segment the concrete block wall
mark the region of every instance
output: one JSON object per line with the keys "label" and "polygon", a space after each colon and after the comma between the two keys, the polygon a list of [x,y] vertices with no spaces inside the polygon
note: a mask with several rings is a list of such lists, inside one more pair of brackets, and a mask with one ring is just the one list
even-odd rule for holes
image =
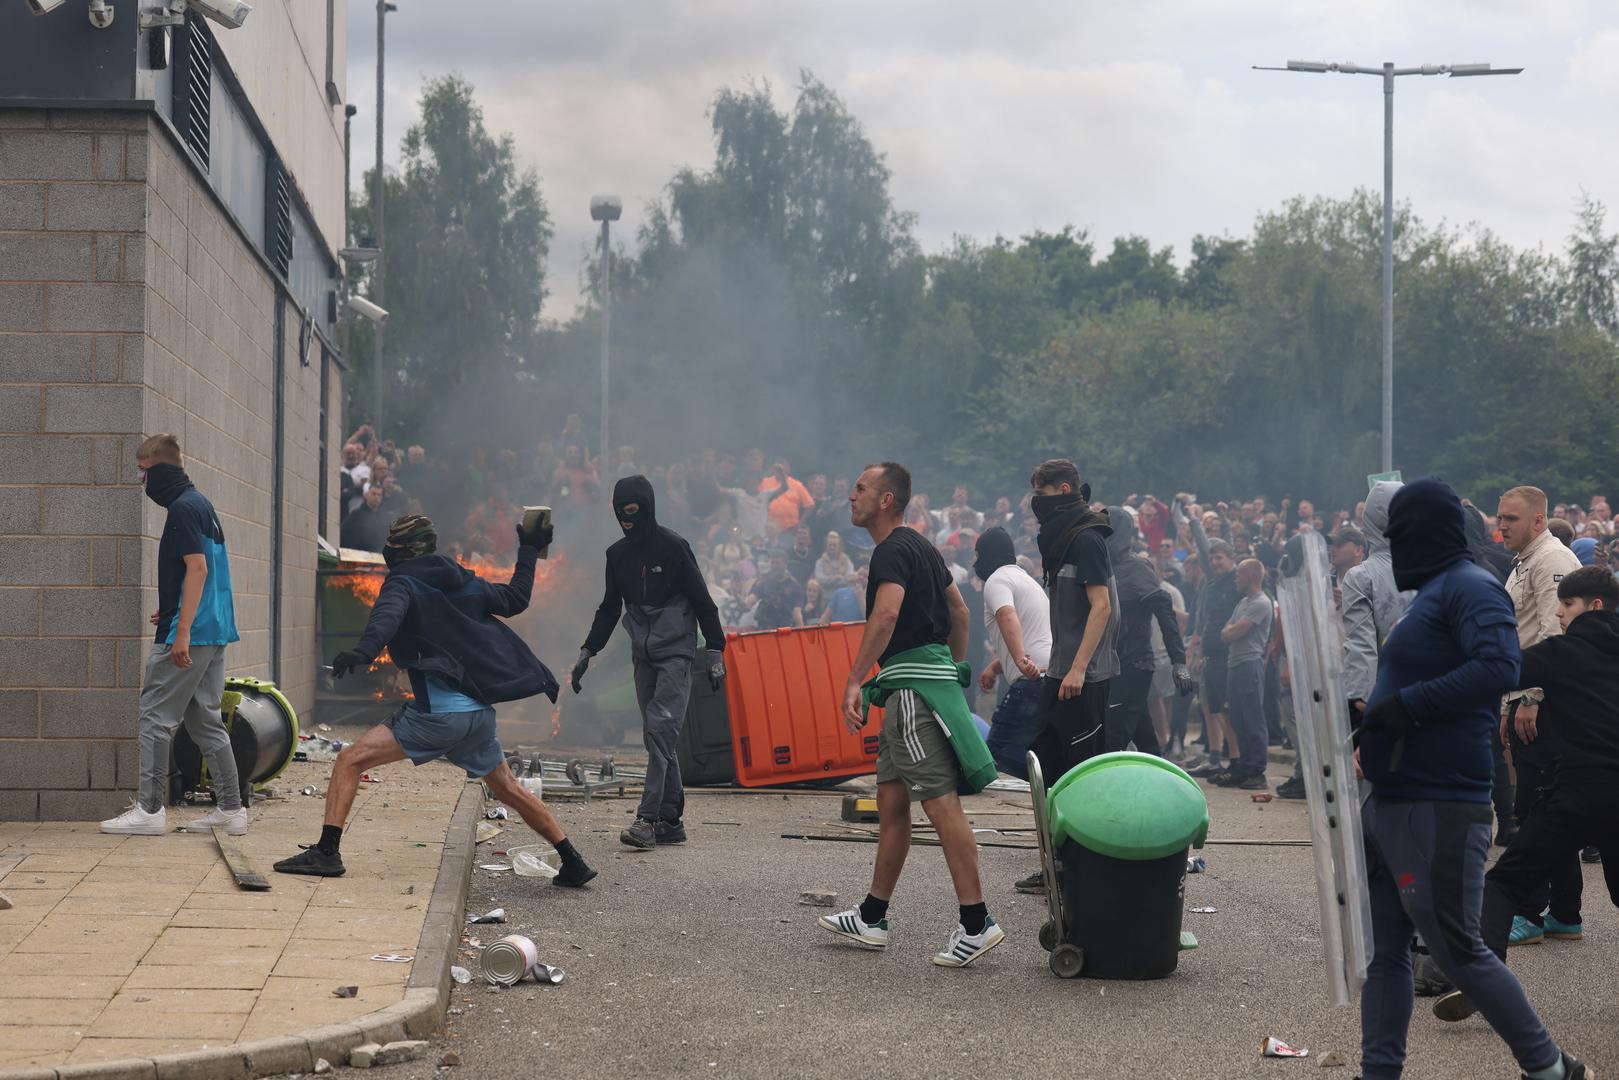
{"label": "concrete block wall", "polygon": [[[144,112],[0,109],[0,819],[93,819],[121,810],[136,785],[136,705],[156,599],[156,556],[165,513],[143,496],[134,451],[144,434],[168,430],[179,436],[189,474],[218,510],[226,534],[241,641],[229,653],[230,674],[270,677],[270,637],[275,283],[163,125]],[[281,682],[301,716],[312,710],[316,659],[314,565],[318,480],[320,361],[318,341],[306,367],[298,358],[298,315],[286,305]]]}

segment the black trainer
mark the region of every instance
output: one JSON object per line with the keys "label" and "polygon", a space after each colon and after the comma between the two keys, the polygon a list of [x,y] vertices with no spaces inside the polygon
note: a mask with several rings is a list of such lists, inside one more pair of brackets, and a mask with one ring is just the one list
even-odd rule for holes
{"label": "black trainer", "polygon": [[1283,782],[1277,786],[1275,793],[1277,798],[1291,800],[1302,800],[1307,797],[1304,783],[1301,778],[1295,777]]}
{"label": "black trainer", "polygon": [[686,843],[688,838],[681,821],[670,822],[658,821],[654,827],[654,834],[657,845],[676,845]]}
{"label": "black trainer", "polygon": [[1415,997],[1441,997],[1453,991],[1455,987],[1428,953],[1414,953],[1412,957],[1413,965],[1413,986]]}
{"label": "black trainer", "polygon": [[345,869],[338,852],[326,853],[317,845],[305,849],[297,855],[273,864],[273,869],[278,872],[289,874],[324,877],[336,877],[344,875]]}
{"label": "black trainer", "polygon": [[571,863],[565,862],[559,872],[552,880],[555,886],[567,888],[580,888],[597,876],[599,872],[587,864],[580,858]]}
{"label": "black trainer", "polygon": [[[1565,1080],[1595,1080],[1594,1076],[1587,1069],[1583,1063],[1564,1052],[1561,1056],[1561,1063],[1563,1067]],[[1522,1080],[1529,1080],[1526,1074],[1521,1074]]]}
{"label": "black trainer", "polygon": [[1047,887],[1044,875],[1044,869],[1040,869],[1024,878],[1017,881],[1014,885],[1015,890],[1021,893],[1036,895],[1045,895]]}
{"label": "black trainer", "polygon": [[1602,863],[1602,854],[1599,848],[1595,846],[1588,846],[1582,849],[1581,855],[1581,859],[1584,863],[1591,864]]}
{"label": "black trainer", "polygon": [[644,850],[656,847],[658,842],[656,837],[655,826],[653,822],[638,817],[629,828],[621,831],[620,836],[621,842],[628,846]]}

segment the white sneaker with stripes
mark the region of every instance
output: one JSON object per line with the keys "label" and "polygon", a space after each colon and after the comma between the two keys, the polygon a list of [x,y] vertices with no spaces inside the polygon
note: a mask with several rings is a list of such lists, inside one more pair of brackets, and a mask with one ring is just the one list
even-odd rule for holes
{"label": "white sneaker with stripes", "polygon": [[966,967],[1004,940],[1004,931],[990,918],[986,917],[985,929],[978,935],[968,935],[960,923],[953,932],[944,950],[934,956],[933,961],[936,965],[952,967]]}
{"label": "white sneaker with stripes", "polygon": [[859,907],[833,915],[825,915],[818,918],[817,924],[822,928],[847,939],[864,948],[879,950],[886,948],[889,943],[890,935],[886,916],[874,924],[867,924],[860,918]]}

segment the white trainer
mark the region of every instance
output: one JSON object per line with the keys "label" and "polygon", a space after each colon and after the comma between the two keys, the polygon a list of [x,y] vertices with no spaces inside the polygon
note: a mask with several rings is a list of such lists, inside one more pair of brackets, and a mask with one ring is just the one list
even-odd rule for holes
{"label": "white trainer", "polygon": [[1000,943],[1005,937],[1004,931],[991,918],[987,918],[984,930],[979,935],[968,935],[960,923],[953,932],[944,950],[934,956],[933,962],[939,966],[967,967],[983,954]]}
{"label": "white trainer", "polygon": [[867,924],[860,918],[859,907],[836,914],[820,916],[816,922],[821,928],[847,939],[864,948],[879,950],[886,948],[890,935],[886,916],[874,924]]}
{"label": "white trainer", "polygon": [[128,809],[117,817],[100,822],[99,828],[102,833],[129,835],[163,835],[166,831],[166,811],[161,808],[155,813],[146,812],[137,801],[132,801]]}
{"label": "white trainer", "polygon": [[188,832],[201,833],[209,833],[216,826],[223,827],[226,833],[233,836],[245,835],[248,830],[248,818],[246,808],[240,808],[236,811],[226,812],[216,806],[206,814],[185,824],[183,828]]}

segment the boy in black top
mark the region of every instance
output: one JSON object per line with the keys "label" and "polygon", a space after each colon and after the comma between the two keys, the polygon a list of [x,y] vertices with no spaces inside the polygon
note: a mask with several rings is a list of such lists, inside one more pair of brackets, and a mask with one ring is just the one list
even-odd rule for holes
{"label": "boy in black top", "polygon": [[[1564,632],[1523,650],[1518,685],[1543,688],[1544,701],[1535,720],[1514,716],[1519,738],[1526,743],[1555,734],[1563,754],[1551,784],[1495,866],[1486,875],[1481,929],[1487,945],[1504,960],[1514,913],[1555,864],[1588,844],[1619,853],[1619,583],[1605,567],[1591,565],[1569,573],[1557,584],[1558,618]],[[1604,862],[1604,872],[1611,899],[1619,906],[1619,857]]]}
{"label": "boy in black top", "polygon": [[[1040,524],[1038,542],[1043,561],[1045,584],[1050,595],[1053,642],[1049,666],[1042,683],[1034,745],[1048,788],[1073,767],[1105,750],[1105,721],[1111,681],[1121,671],[1116,649],[1120,610],[1108,544],[1112,531],[1108,514],[1091,510],[1089,484],[1081,484],[1076,464],[1066,459],[1052,459],[1037,465],[1031,476],[1031,508]],[[1016,883],[1019,892],[1044,892],[1043,872],[1038,871]]]}
{"label": "boy in black top", "polygon": [[[960,924],[933,963],[964,968],[1004,939],[1004,931],[988,916],[978,871],[976,842],[957,795],[962,774],[944,717],[931,708],[923,690],[899,689],[888,698],[877,759],[879,838],[870,892],[858,907],[818,919],[818,925],[867,949],[885,949],[889,941],[887,910],[911,844],[910,804],[914,796],[938,834],[960,907]],[[902,524],[910,496],[910,473],[892,462],[866,467],[850,492],[852,524],[866,529],[874,541],[867,592],[867,618],[861,642],[846,685],[843,704],[845,724],[852,733],[864,726],[862,687],[873,665],[885,664],[885,674],[921,666],[910,662],[887,669],[888,660],[915,649],[946,645],[958,665],[966,655],[969,611],[938,552],[925,536]]]}

